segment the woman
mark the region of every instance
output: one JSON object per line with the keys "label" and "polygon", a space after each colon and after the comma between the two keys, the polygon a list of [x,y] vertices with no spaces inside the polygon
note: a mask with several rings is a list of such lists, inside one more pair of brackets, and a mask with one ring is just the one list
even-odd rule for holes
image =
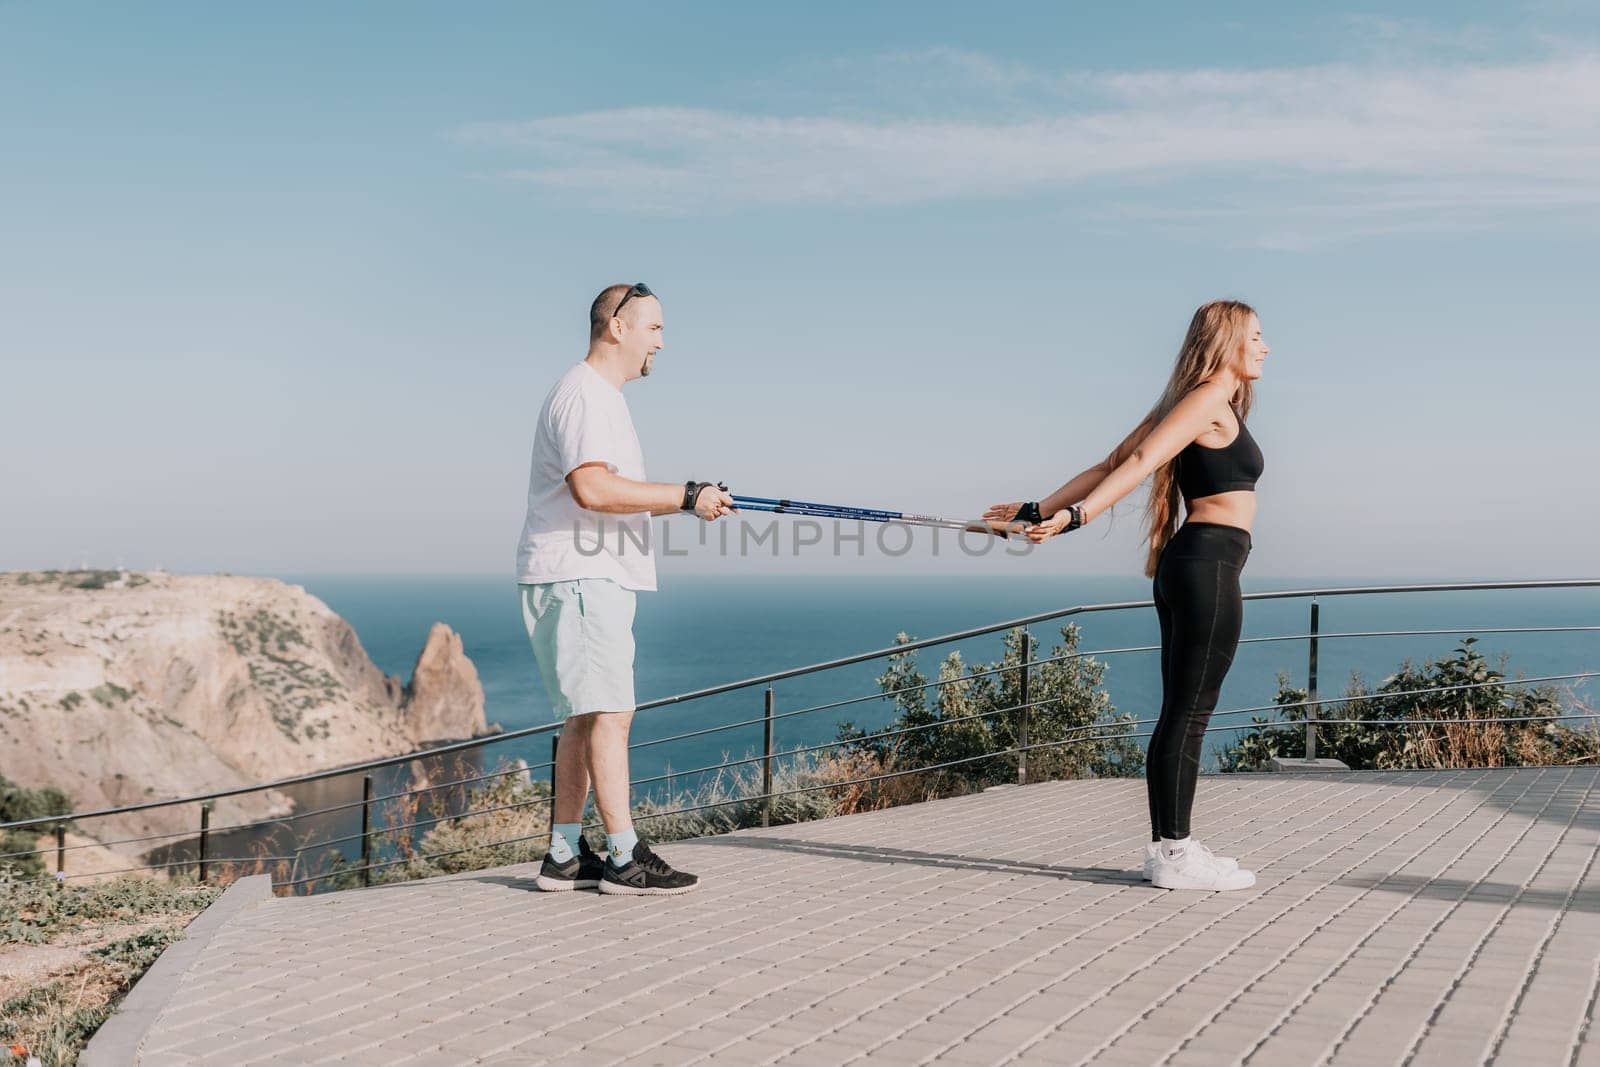
{"label": "woman", "polygon": [[[1256,879],[1233,860],[1216,856],[1190,835],[1190,817],[1206,728],[1237,646],[1242,620],[1240,574],[1250,549],[1250,532],[1256,509],[1254,486],[1263,468],[1262,454],[1244,425],[1268,349],[1255,311],[1237,300],[1206,303],[1195,313],[1165,392],[1150,413],[1104,461],[1076,476],[1040,502],[996,504],[984,516],[990,523],[1028,522],[1027,535],[1035,544],[1087,524],[1154,475],[1149,508],[1149,552],[1144,573],[1154,580],[1154,597],[1161,630],[1162,708],[1148,748],[1146,775],[1153,840],[1145,849],[1144,873],[1158,888],[1226,891],[1249,888]],[[1187,512],[1181,526],[1177,520],[1180,494]]]}

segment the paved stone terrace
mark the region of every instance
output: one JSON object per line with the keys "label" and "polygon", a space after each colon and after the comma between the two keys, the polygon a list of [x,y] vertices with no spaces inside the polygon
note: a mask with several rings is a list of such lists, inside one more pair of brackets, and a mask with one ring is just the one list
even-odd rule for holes
{"label": "paved stone terrace", "polygon": [[1160,892],[1141,883],[1136,865],[1146,814],[1141,781],[1052,782],[859,816],[665,846],[671,860],[703,875],[704,888],[681,898],[638,899],[534,892],[528,865],[310,898],[272,898],[234,916],[205,947],[142,1044],[143,1064],[845,1064],[854,1062],[980,1064],[1600,1064],[1600,1046],[1588,1034],[1600,970],[1599,770],[1555,769],[1203,777],[1197,832],[1259,873],[1255,890],[1227,895]]}

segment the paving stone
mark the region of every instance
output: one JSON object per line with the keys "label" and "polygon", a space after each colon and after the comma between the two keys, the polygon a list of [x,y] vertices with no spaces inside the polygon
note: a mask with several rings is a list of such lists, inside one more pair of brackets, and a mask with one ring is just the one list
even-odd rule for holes
{"label": "paving stone", "polygon": [[669,846],[675,861],[703,873],[700,891],[665,901],[529,893],[534,864],[312,898],[275,898],[236,916],[212,938],[144,1039],[145,1064],[380,1062],[719,1064],[951,1063],[1056,1063],[1099,1049],[1094,1063],[1230,1064],[1251,1048],[1254,1062],[1315,1062],[1340,1043],[1336,1063],[1392,1062],[1416,1045],[1416,1064],[1477,1062],[1504,1025],[1503,1062],[1598,1062],[1594,1041],[1572,1053],[1600,963],[1600,866],[1591,861],[1600,826],[1600,769],[1585,768],[1201,777],[1198,802],[1213,843],[1259,872],[1258,888],[1247,894],[1161,893],[1136,880],[1145,806],[1142,781],[1051,782],[814,823],[762,829]]}

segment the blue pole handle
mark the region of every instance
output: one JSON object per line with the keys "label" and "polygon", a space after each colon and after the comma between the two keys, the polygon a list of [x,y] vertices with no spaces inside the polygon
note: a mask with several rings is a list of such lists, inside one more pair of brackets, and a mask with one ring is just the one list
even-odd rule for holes
{"label": "blue pole handle", "polygon": [[783,511],[803,511],[807,513],[821,513],[845,515],[849,517],[869,518],[881,521],[891,521],[901,519],[905,513],[899,512],[851,506],[834,505],[795,500],[736,495],[732,496],[736,504],[767,505]]}

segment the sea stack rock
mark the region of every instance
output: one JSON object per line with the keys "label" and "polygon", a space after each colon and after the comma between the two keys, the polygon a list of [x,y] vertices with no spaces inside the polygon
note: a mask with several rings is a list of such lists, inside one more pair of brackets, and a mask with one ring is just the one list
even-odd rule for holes
{"label": "sea stack rock", "polygon": [[486,729],[483,690],[475,667],[465,653],[461,637],[442,622],[435,622],[414,666],[411,682],[405,687],[401,708],[408,728],[414,736],[430,738],[466,738],[481,735]]}

